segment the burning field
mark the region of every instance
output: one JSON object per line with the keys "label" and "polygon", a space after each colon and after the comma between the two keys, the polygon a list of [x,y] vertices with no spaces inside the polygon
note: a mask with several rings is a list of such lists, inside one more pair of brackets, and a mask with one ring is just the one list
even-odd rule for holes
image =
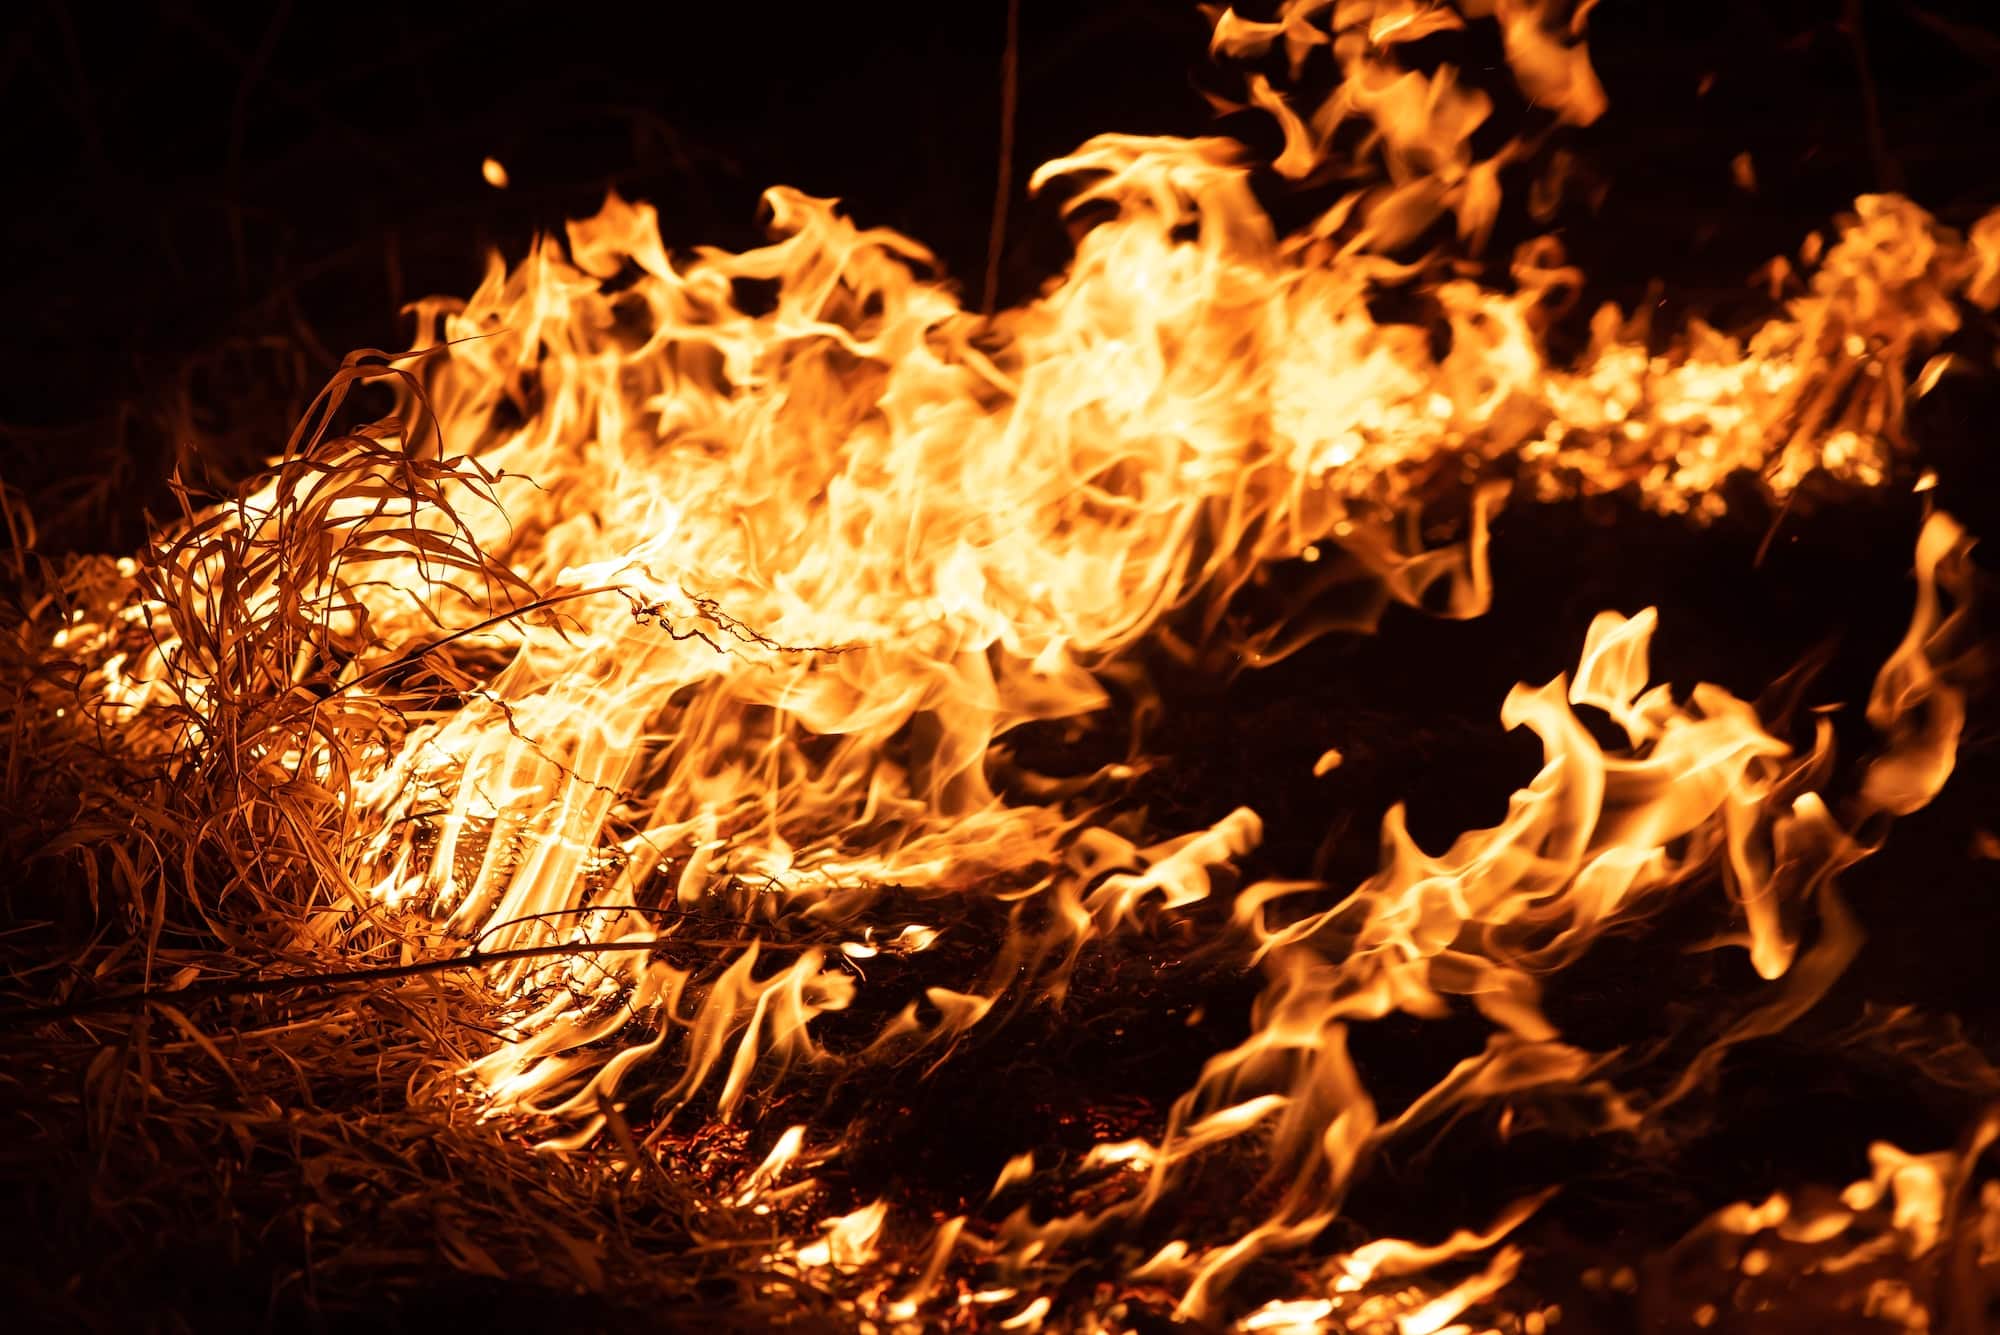
{"label": "burning field", "polygon": [[1898,193],[1869,193],[1758,272],[1763,311],[1733,329],[1597,303],[1557,228],[1567,136],[1620,112],[1591,62],[1588,0],[1289,0],[1266,12],[1208,14],[1219,108],[1257,139],[1101,134],[1035,170],[1028,187],[1068,226],[1069,258],[1018,303],[982,306],[920,242],[789,187],[766,192],[764,245],[693,247],[668,211],[621,197],[490,268],[469,297],[421,300],[412,350],[354,352],[256,472],[228,490],[177,476],[173,513],[130,552],[45,555],[31,499],[7,490],[6,849],[14,865],[0,1029],[17,1243],[0,1264],[31,1323],[206,1329],[267,1324],[1101,1332],[1987,1331],[2000,1285],[2000,1034],[1985,972],[1999,850],[1977,470],[1925,433],[1983,438],[2000,283],[2000,210],[1952,227]]}

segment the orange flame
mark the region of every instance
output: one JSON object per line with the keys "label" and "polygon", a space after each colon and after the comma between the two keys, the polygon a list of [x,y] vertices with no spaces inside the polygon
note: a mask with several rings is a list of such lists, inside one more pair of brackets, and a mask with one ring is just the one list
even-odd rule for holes
{"label": "orange flame", "polygon": [[[851,1006],[874,959],[932,949],[970,896],[1009,905],[1007,934],[960,988],[929,987],[842,1062],[945,1061],[955,1043],[1028,998],[1058,999],[1087,947],[1193,911],[1263,836],[1254,811],[1148,844],[1095,814],[1143,756],[1062,781],[1025,771],[1009,747],[1017,728],[1101,712],[1141,641],[1274,662],[1326,623],[1223,630],[1224,605],[1273,562],[1324,557],[1393,598],[1471,617],[1489,604],[1486,517],[1514,482],[1541,498],[1631,488],[1660,511],[1712,515],[1724,477],[1748,469],[1785,497],[1813,471],[1881,483],[1902,457],[1903,366],[1958,327],[1960,302],[2000,302],[2000,211],[1961,238],[1900,197],[1866,196],[1786,308],[1743,341],[1697,324],[1666,354],[1609,307],[1576,365],[1553,365],[1541,342],[1544,304],[1582,281],[1547,238],[1514,256],[1511,292],[1393,256],[1446,220],[1465,244],[1488,235],[1519,140],[1480,160],[1471,142],[1494,104],[1451,72],[1403,68],[1401,48],[1433,32],[1492,20],[1524,96],[1561,122],[1589,124],[1607,105],[1580,38],[1587,9],[1551,0],[1289,0],[1270,23],[1219,14],[1213,48],[1238,59],[1330,49],[1342,81],[1312,109],[1258,74],[1247,96],[1280,123],[1282,176],[1363,182],[1296,235],[1277,236],[1233,143],[1101,135],[1035,173],[1080,230],[1072,263],[1035,298],[989,319],[968,312],[921,245],[788,188],[768,192],[769,245],[671,256],[652,207],[615,198],[509,270],[497,257],[469,300],[422,303],[423,355],[394,369],[397,413],[352,442],[287,451],[321,466],[378,458],[379,488],[322,505],[318,470],[281,469],[162,550],[214,596],[197,614],[148,599],[65,629],[108,719],[179,707],[199,735],[226,687],[198,627],[221,606],[320,608],[324,634],[298,643],[294,682],[319,655],[340,660],[330,711],[419,661],[456,682],[459,707],[388,723],[341,762],[308,731],[259,743],[272,774],[343,790],[353,888],[327,922],[385,909],[432,938],[549,952],[493,966],[511,1029],[468,1069],[495,1107],[560,1121],[549,1149],[585,1144],[635,1071],[668,1068],[664,1109],[699,1103],[727,1119],[789,1069],[830,1062],[815,1022]],[[1500,718],[1541,738],[1544,764],[1497,824],[1428,854],[1391,810],[1378,874],[1342,897],[1317,884],[1261,882],[1235,894],[1226,945],[1267,979],[1245,1039],[1209,1061],[1156,1140],[1106,1141],[1072,1167],[1011,1161],[994,1193],[1070,1172],[1121,1175],[1111,1195],[1039,1222],[1023,1207],[984,1240],[960,1218],[934,1230],[925,1273],[879,1310],[909,1320],[960,1248],[984,1248],[1012,1286],[990,1298],[1004,1328],[1038,1329],[1052,1300],[1017,1297],[1067,1245],[1152,1216],[1201,1161],[1247,1155],[1269,1209],[1244,1227],[1176,1238],[1131,1272],[1207,1320],[1249,1262],[1316,1239],[1381,1145],[1471,1106],[1564,1102],[1600,1129],[1641,1132],[1733,1043],[1783,1024],[1813,1002],[1859,945],[1833,877],[1868,850],[1862,825],[1927,803],[1950,772],[1965,713],[1954,665],[1963,653],[1964,534],[1938,514],[1917,547],[1917,612],[1867,704],[1884,744],[1851,811],[1825,797],[1830,728],[1801,756],[1728,691],[1648,684],[1654,611],[1593,621],[1575,675],[1512,691]],[[1565,1041],[1541,1010],[1543,981],[1710,871],[1721,875],[1770,1000],[1718,1037],[1658,1106],[1616,1085],[1611,1058]],[[1521,1254],[1503,1241],[1542,1197],[1433,1247],[1382,1239],[1320,1266],[1319,1291],[1274,1300],[1243,1318],[1244,1331],[1374,1326],[1437,1335],[1511,1282]],[[1432,1019],[1463,1002],[1491,1025],[1487,1044],[1402,1108],[1378,1107],[1348,1049],[1349,1027],[1395,1013]],[[228,588],[215,544],[293,543],[303,514],[367,538],[366,565],[296,587],[263,572]],[[796,1270],[850,1271],[876,1262],[890,1207],[876,1201],[773,1253]],[[1426,550],[1411,520],[1442,480],[1473,484],[1458,542]],[[1424,283],[1449,338],[1370,314],[1377,284]],[[1924,1237],[1923,1169],[1896,1159],[1867,1190],[1897,1192],[1897,1229]],[[740,1204],[771,1198],[804,1149],[795,1127],[739,1186]],[[1435,1290],[1379,1285],[1490,1251],[1477,1273]],[[510,578],[453,564],[461,540],[502,560]],[[1607,714],[1626,744],[1601,748],[1577,710]],[[435,503],[402,509],[395,483],[421,475]]]}

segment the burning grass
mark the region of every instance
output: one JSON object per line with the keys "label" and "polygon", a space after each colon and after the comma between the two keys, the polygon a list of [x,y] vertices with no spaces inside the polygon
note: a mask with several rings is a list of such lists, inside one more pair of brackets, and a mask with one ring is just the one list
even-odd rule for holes
{"label": "burning grass", "polygon": [[[56,567],[33,554],[32,519],[12,504],[14,618],[6,636],[7,856],[23,873],[10,884],[7,950],[15,1000],[75,1015],[63,1024],[16,1012],[7,1021],[16,1197],[43,1226],[13,1258],[15,1290],[46,1318],[163,1305],[162,1316],[190,1327],[315,1307],[321,1287],[360,1270],[377,1293],[430,1289],[442,1254],[470,1274],[507,1275],[559,1289],[601,1280],[600,1243],[555,1244],[597,1200],[589,1167],[533,1160],[500,1128],[478,1123],[450,1068],[490,1036],[493,999],[461,970],[397,969],[431,953],[397,933],[371,933],[344,854],[344,778],[356,739],[375,739],[448,693],[440,650],[383,657],[374,677],[394,690],[357,693],[350,666],[371,647],[364,633],[334,647],[339,602],[301,597],[337,567],[362,580],[379,541],[328,515],[339,502],[436,508],[438,464],[389,456],[365,434],[330,440],[305,428],[281,470],[310,478],[309,503],[261,530],[189,501],[183,525],[146,565],[93,558]],[[126,623],[135,645],[166,631],[190,646],[201,677],[167,682],[168,699],[133,721],[88,710],[62,632],[82,615],[115,616],[138,594],[162,617]],[[520,584],[471,550],[426,537],[424,559],[511,593]],[[685,1247],[680,1211],[650,1199],[647,1211],[655,1250]],[[273,748],[306,750],[330,783],[273,773]],[[355,364],[318,406],[331,416],[349,384],[394,368]],[[252,612],[244,594],[267,587],[277,594]]]}
{"label": "burning grass", "polygon": [[[706,1328],[851,1328],[859,1310],[889,1314],[874,1249],[894,1248],[898,1290],[925,1281],[937,1244],[920,1222],[973,1208],[999,1154],[1032,1145],[1043,1175],[1000,1172],[989,1221],[1031,1200],[1039,1211],[1119,1208],[1118,1147],[1146,1162],[1175,1092],[1199,1075],[1190,1058],[1225,1050],[1251,999],[1237,966],[1207,950],[1200,914],[1160,918],[1127,947],[1087,955],[1063,1010],[1028,1009],[932,1061],[791,1079],[728,1127],[697,1104],[675,1117],[604,1102],[601,1134],[565,1154],[533,1153],[538,1118],[497,1117],[464,1078],[510,1021],[507,1000],[450,936],[411,939],[350,910],[340,937],[300,929],[342,911],[336,859],[318,876],[248,874],[262,839],[341,827],[299,824],[262,775],[223,789],[176,773],[216,763],[194,736],[264,737],[215,713],[178,719],[171,747],[133,747],[128,733],[74,727],[80,695],[49,648],[73,608],[49,596],[29,601],[11,686],[10,851],[32,873],[16,883],[8,951],[16,998],[45,1012],[7,1017],[14,1144],[34,1147],[10,1171],[46,1228],[20,1257],[16,1288],[53,1320],[150,1309],[185,1327],[389,1311],[410,1325],[487,1310],[498,1320],[620,1321],[663,1310]],[[1521,1253],[1502,1251],[1473,1280],[1514,1293],[1497,1329],[1563,1305],[1573,1329],[1635,1303],[1671,1324],[1787,1300],[1789,1275],[1824,1314],[1964,1310],[1987,1251],[1973,1188],[1952,1186],[1978,1155],[1939,1160],[1934,1240],[1912,1259],[1908,1230],[1925,1207],[1873,1205],[1788,1226],[1790,1204],[1729,1216],[1635,1271],[1631,1252],[1546,1241],[1524,1292]],[[868,959],[872,999],[977,976],[1014,923],[1002,903],[970,902],[934,950]],[[1336,1316],[1376,1324],[1419,1318],[1439,1288],[1408,1289],[1361,1280],[1343,1313],[1327,1299],[1276,1299],[1245,1317],[1245,1329],[1310,1329]],[[1108,1314],[1114,1328],[1175,1306],[1174,1286],[1134,1277],[1097,1287],[1143,1258],[1117,1248],[1042,1295]],[[927,1309],[975,1326],[1024,1309],[975,1251],[940,1263]],[[706,951],[710,977],[747,942],[741,922],[679,913],[697,932],[643,946],[685,966]],[[95,560],[52,571],[19,546],[18,586],[87,602],[118,570]],[[336,748],[343,736],[331,727],[304,733],[279,704],[299,683],[266,669],[226,705]],[[1240,1181],[1226,1159],[1176,1188],[1173,1222],[1226,1211]],[[864,1002],[819,1026],[828,1051],[861,1049],[894,1005]],[[783,1124],[851,1128],[841,1154],[816,1134],[789,1163],[770,1149]],[[294,623],[248,619],[286,661],[297,661]],[[817,1218],[831,1209],[866,1220],[812,1253]],[[218,791],[270,802],[267,812],[217,820]],[[375,724],[394,727],[429,700],[415,684]],[[1250,1296],[1294,1283],[1283,1266],[1239,1280]],[[1989,1065],[1963,1069],[1970,1097],[2000,1095]],[[1935,621],[1908,642],[1955,651]],[[865,1213],[881,1189],[899,1202],[893,1221]],[[890,919],[926,908],[922,895],[883,903]],[[1623,1180],[1640,1169],[1622,1160],[1582,1176]],[[1362,1186],[1362,1217],[1394,1217]],[[1279,1203],[1262,1190],[1240,1202],[1254,1213]]]}
{"label": "burning grass", "polygon": [[[652,210],[615,200],[461,302],[424,303],[419,351],[351,357],[267,470],[223,498],[194,496],[138,557],[45,561],[12,495],[4,853],[27,871],[10,892],[9,1112],[34,1156],[14,1170],[54,1226],[17,1258],[38,1310],[82,1316],[162,1292],[180,1323],[393,1305],[414,1323],[450,1304],[569,1293],[708,1325],[1014,1329],[1529,1330],[1637,1295],[1662,1319],[1717,1322],[1620,1262],[1589,1280],[1533,1244],[1564,1184],[1628,1180],[1697,1139],[1728,1065],[1819,1007],[1862,947],[1843,879],[1952,774],[1984,668],[1968,535],[1940,511],[1916,533],[1916,599],[1840,755],[1834,723],[1801,710],[1804,669],[1754,703],[1718,686],[1652,683],[1652,610],[1592,619],[1574,672],[1508,692],[1499,717],[1541,744],[1502,816],[1433,851],[1391,807],[1372,871],[1296,880],[1226,769],[1176,825],[1133,797],[1175,765],[1173,675],[1208,681],[1284,661],[1398,602],[1474,618],[1493,602],[1492,526],[1503,495],[1600,496],[1717,523],[1726,479],[1749,473],[1781,522],[1811,477],[1864,487],[1911,481],[1904,409],[1944,374],[1940,342],[2000,298],[2000,214],[1961,236],[1899,199],[1865,198],[1781,312],[1743,340],[1698,327],[1666,349],[1608,307],[1575,365],[1552,360],[1541,338],[1580,281],[1546,240],[1517,253],[1511,289],[1484,288],[1447,260],[1392,257],[1442,224],[1476,246],[1520,142],[1480,159],[1471,139],[1491,101],[1403,58],[1405,43],[1463,23],[1442,9],[1292,5],[1275,25],[1222,16],[1217,47],[1249,59],[1328,47],[1343,81],[1309,114],[1257,74],[1250,95],[1286,132],[1280,176],[1363,181],[1295,236],[1278,238],[1232,145],[1103,135],[1035,179],[1071,191],[1076,261],[1019,309],[973,316],[908,238],[854,227],[827,201],[773,190],[770,246],[670,257]],[[1826,1301],[1859,1319],[1970,1320],[1996,1261],[1982,1122],[1956,1154],[1875,1153],[1876,1175],[1831,1205],[1809,1193],[1721,1212],[1680,1250],[1642,1238],[1658,1273],[1719,1238],[1756,1313],[1772,1274],[1829,1275]],[[1634,1033],[1561,1008],[1628,939],[1685,959],[1717,1003]],[[1529,6],[1495,11],[1522,90],[1561,121],[1603,110],[1582,46]],[[1469,1143],[1494,1163],[1402,1219],[1383,1185]],[[1371,298],[1407,284],[1437,327],[1377,320]],[[1351,738],[1325,736],[1294,786],[1334,773]],[[1961,1100],[1996,1094],[1990,1066],[1957,1059]],[[373,383],[395,407],[357,425],[356,391]]]}

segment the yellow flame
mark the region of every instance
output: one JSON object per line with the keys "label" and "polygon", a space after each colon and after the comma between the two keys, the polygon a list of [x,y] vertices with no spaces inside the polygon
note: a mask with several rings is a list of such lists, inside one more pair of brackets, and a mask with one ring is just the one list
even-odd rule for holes
{"label": "yellow flame", "polygon": [[[497,257],[470,298],[421,303],[422,356],[385,370],[395,414],[344,441],[297,441],[268,479],[159,548],[190,597],[143,596],[62,627],[57,645],[89,661],[94,716],[133,731],[172,709],[199,742],[241,693],[214,622],[308,610],[318,618],[266,677],[320,688],[312,726],[249,736],[255,762],[280,779],[342,788],[354,893],[325,917],[385,909],[426,937],[521,954],[491,966],[510,1028],[467,1068],[496,1108],[550,1119],[552,1151],[596,1136],[621,1084],[650,1065],[666,1112],[696,1103],[727,1119],[789,1069],[828,1062],[815,1021],[850,1007],[869,970],[938,945],[974,897],[1005,906],[1006,933],[956,987],[926,986],[844,1062],[935,1062],[1024,999],[1059,1000],[1087,947],[1193,914],[1263,837],[1254,810],[1163,838],[1102,817],[1103,803],[1148,763],[1138,754],[1064,778],[1031,773],[1012,748],[1024,724],[1086,721],[1122,690],[1154,708],[1131,651],[1148,641],[1189,661],[1269,664],[1334,625],[1365,624],[1391,599],[1470,617],[1489,605],[1488,518],[1510,489],[1545,498],[1628,490],[1653,509],[1707,518],[1738,471],[1784,498],[1815,471],[1875,485],[1903,461],[1904,366],[1959,328],[1961,304],[2000,304],[2000,211],[1959,235],[1899,196],[1863,196],[1830,245],[1808,243],[1796,296],[1745,339],[1695,324],[1663,351],[1642,321],[1605,307],[1574,363],[1552,361],[1543,335],[1583,282],[1551,237],[1521,247],[1503,289],[1411,248],[1446,231],[1476,250],[1496,220],[1501,169],[1529,153],[1526,135],[1479,157],[1494,99],[1450,70],[1405,67],[1408,44],[1474,22],[1494,24],[1520,92],[1544,120],[1590,124],[1607,105],[1580,36],[1588,8],[1551,0],[1288,0],[1268,23],[1221,12],[1212,47],[1229,58],[1284,51],[1293,82],[1322,47],[1342,76],[1323,99],[1250,75],[1247,99],[1279,122],[1283,177],[1360,183],[1295,234],[1278,235],[1236,144],[1101,134],[1034,173],[1076,228],[1075,256],[1034,298],[989,318],[968,311],[923,246],[790,188],[767,192],[768,245],[671,254],[653,208],[615,197],[510,268]],[[1649,682],[1653,610],[1592,621],[1575,675],[1512,691],[1500,719],[1541,739],[1544,763],[1498,824],[1427,853],[1392,809],[1378,873],[1344,895],[1312,882],[1260,882],[1232,896],[1225,948],[1266,976],[1246,1037],[1208,1062],[1155,1139],[1105,1141],[1076,1159],[1108,1192],[1049,1219],[1020,1208],[985,1239],[956,1217],[934,1229],[923,1274],[881,1311],[911,1321],[962,1245],[987,1247],[1010,1303],[1066,1245],[1150,1216],[1200,1161],[1244,1155],[1269,1206],[1255,1219],[1164,1243],[1131,1277],[1172,1285],[1184,1316],[1211,1321],[1246,1265],[1319,1238],[1380,1146],[1470,1107],[1562,1099],[1593,1127],[1634,1131],[1651,1113],[1542,1013],[1541,985],[1603,935],[1717,871],[1768,1000],[1719,1035],[1662,1103],[1682,1097],[1731,1044],[1782,1025],[1819,997],[1859,942],[1832,879],[1865,851],[1858,822],[1929,802],[1951,769],[1963,723],[1965,534],[1936,514],[1919,540],[1916,614],[1867,703],[1881,742],[1855,813],[1822,797],[1830,728],[1801,755],[1733,694]],[[1540,1198],[1434,1247],[1384,1239],[1327,1262],[1321,1292],[1272,1299],[1241,1330],[1305,1330],[1333,1320],[1438,1335],[1511,1282],[1521,1253],[1503,1240]],[[1490,1040],[1400,1109],[1377,1106],[1347,1048],[1352,1024],[1462,1006],[1485,1018]],[[1239,629],[1224,613],[1246,585],[1298,559],[1326,591],[1365,583],[1364,607]],[[1882,1151],[1851,1211],[1896,1194],[1896,1228],[1923,1248],[1936,1239],[1939,1166]],[[339,752],[321,739],[347,705],[420,666],[451,684],[456,707],[372,715]],[[800,1267],[844,1271],[874,1263],[889,1208],[879,1201],[832,1220],[790,1255]],[[742,1182],[736,1203],[767,1202],[804,1150],[795,1126]],[[281,559],[335,531],[352,536],[356,561],[300,581]],[[1491,1250],[1480,1270],[1445,1288],[1384,1290],[1378,1283]],[[1378,320],[1370,300],[1387,285],[1423,293],[1436,327]],[[1454,540],[1427,546],[1418,512],[1454,487],[1466,493]],[[1784,1205],[1730,1214],[1720,1229],[1828,1228]],[[1035,1294],[998,1324],[1037,1330],[1053,1303]],[[1061,1168],[1011,1160],[994,1194]],[[1602,711],[1625,742],[1600,746],[1578,709]],[[326,500],[324,477],[357,468],[368,484]]]}

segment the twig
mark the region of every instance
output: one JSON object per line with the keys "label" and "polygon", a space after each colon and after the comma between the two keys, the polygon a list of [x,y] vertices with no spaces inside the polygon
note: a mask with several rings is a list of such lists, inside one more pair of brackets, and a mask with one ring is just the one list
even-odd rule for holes
{"label": "twig", "polygon": [[1840,25],[1852,49],[1860,83],[1870,154],[1875,167],[1878,187],[1884,190],[1900,192],[1903,187],[1902,174],[1898,165],[1889,155],[1882,124],[1880,102],[1865,41],[1861,0],[1845,0]]}
{"label": "twig", "polygon": [[[638,952],[674,946],[710,944],[678,937],[662,936],[637,941],[583,942],[480,951],[408,964],[275,977],[225,979],[179,988],[147,988],[44,1007],[21,1007],[0,1011],[0,1028],[38,1025],[83,1015],[158,1004],[182,1005],[236,996],[261,995],[297,989],[332,988],[376,983],[530,958]],[[784,943],[762,942],[763,948],[783,948]]]}
{"label": "twig", "polygon": [[227,216],[239,290],[247,295],[251,287],[243,211],[243,151],[248,128],[250,99],[263,79],[290,13],[290,0],[279,0],[253,53],[239,66],[240,76],[233,101],[227,141],[225,175],[228,192]]}
{"label": "twig", "polygon": [[1019,30],[1019,0],[1008,0],[1006,18],[1006,40],[1002,64],[1002,92],[1001,122],[995,196],[989,239],[989,251],[981,312],[990,317],[996,308],[1001,261],[1011,189],[1011,174],[1017,101]]}

